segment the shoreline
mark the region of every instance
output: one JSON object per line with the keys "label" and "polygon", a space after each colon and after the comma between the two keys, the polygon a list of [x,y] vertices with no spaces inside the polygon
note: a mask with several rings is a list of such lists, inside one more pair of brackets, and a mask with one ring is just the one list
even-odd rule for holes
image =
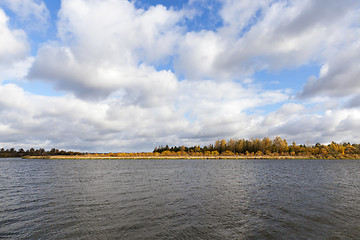
{"label": "shoreline", "polygon": [[[322,158],[317,158],[313,156],[133,156],[121,157],[115,156],[117,157],[107,156],[83,156],[76,155],[72,156],[25,156],[21,159],[42,159],[65,160],[123,160],[130,159],[165,160],[175,160],[179,159],[189,160],[193,159],[206,160],[228,159],[241,160],[283,160],[287,159],[302,160],[338,160],[344,158]],[[344,159],[355,160],[357,159],[353,159],[345,158]]]}

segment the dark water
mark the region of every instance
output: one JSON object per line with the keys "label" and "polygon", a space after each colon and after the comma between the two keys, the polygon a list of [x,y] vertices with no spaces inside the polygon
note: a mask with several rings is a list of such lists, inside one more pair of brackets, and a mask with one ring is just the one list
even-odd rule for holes
{"label": "dark water", "polygon": [[320,160],[42,160],[0,159],[0,239],[171,239],[360,239],[360,161]]}

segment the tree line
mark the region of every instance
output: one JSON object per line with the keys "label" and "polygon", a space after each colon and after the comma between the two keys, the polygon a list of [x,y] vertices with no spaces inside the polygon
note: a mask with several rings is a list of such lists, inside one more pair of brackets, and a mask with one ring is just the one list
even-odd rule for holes
{"label": "tree line", "polygon": [[86,153],[61,150],[54,148],[48,151],[42,148],[25,150],[21,148],[17,150],[13,148],[8,149],[0,148],[0,157],[4,158],[11,157],[22,157],[31,156],[44,158],[54,156],[78,156],[90,158],[95,157],[99,157],[104,158],[109,157],[130,158],[183,157],[198,157],[203,158],[224,157],[229,158],[233,157],[246,158],[267,158],[287,156],[303,158],[330,159],[360,159],[360,144],[340,143],[333,142],[326,145],[318,143],[314,145],[297,145],[294,141],[290,144],[284,139],[277,137],[273,139],[266,137],[262,139],[243,139],[217,140],[214,144],[210,144],[202,147],[198,145],[188,147],[186,146],[161,146],[157,147],[151,152],[144,152],[126,153],[122,152],[116,153]]}
{"label": "tree line", "polygon": [[21,148],[17,150],[14,148],[7,149],[1,148],[0,151],[0,157],[2,158],[15,157],[34,156],[47,156],[66,155],[82,155],[85,153],[78,152],[61,150],[54,148],[48,151],[42,148],[36,149],[32,148],[27,150],[25,150]]}
{"label": "tree line", "polygon": [[326,145],[318,143],[314,145],[298,145],[294,142],[288,144],[286,140],[279,137],[272,139],[266,137],[262,139],[237,139],[239,140],[231,139],[227,141],[225,139],[217,140],[214,144],[210,144],[202,147],[199,145],[189,147],[181,146],[175,146],[169,147],[168,145],[156,147],[153,151],[154,154],[169,155],[174,155],[174,153],[181,155],[187,154],[192,155],[196,155],[212,156],[221,155],[230,156],[234,155],[255,156],[307,156],[313,158],[360,158],[360,144],[341,143],[341,144],[334,142]]}

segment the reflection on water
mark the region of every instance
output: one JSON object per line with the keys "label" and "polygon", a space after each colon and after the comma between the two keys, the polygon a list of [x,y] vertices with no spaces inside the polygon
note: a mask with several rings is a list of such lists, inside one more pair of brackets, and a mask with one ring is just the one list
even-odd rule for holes
{"label": "reflection on water", "polygon": [[86,239],[254,239],[337,239],[360,239],[360,161],[284,160],[84,160],[41,160],[1,159],[0,164],[0,238],[23,239],[63,239],[67,238]]}

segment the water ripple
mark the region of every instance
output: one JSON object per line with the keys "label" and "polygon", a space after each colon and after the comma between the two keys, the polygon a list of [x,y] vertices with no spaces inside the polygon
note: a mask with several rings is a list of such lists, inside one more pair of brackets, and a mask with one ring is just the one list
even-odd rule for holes
{"label": "water ripple", "polygon": [[150,160],[122,160],[118,161],[100,160],[83,161],[75,160],[30,160],[0,159],[0,238],[9,239],[360,239],[360,161],[282,160],[218,160],[214,161],[194,160]]}

